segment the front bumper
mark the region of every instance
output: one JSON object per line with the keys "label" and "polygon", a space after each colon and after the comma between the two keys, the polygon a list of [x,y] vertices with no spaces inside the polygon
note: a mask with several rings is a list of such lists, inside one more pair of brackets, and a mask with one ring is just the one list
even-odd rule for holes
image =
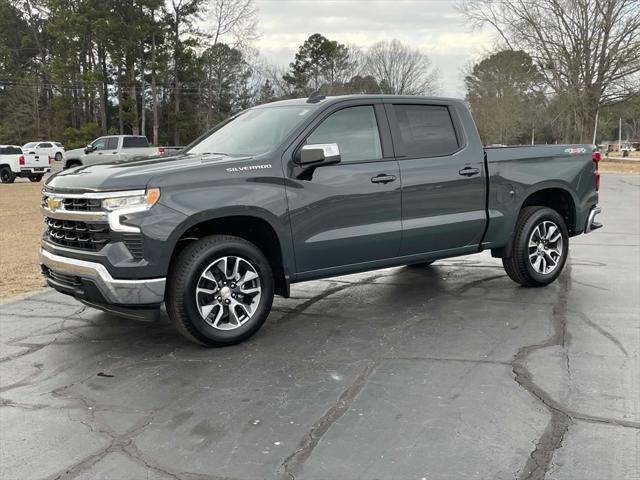
{"label": "front bumper", "polygon": [[99,305],[108,305],[139,308],[157,307],[163,302],[166,283],[166,277],[134,280],[114,279],[102,264],[93,262],[66,257],[54,254],[41,248],[40,253],[40,259],[43,269],[43,273],[49,285],[60,292],[72,295],[87,303]]}

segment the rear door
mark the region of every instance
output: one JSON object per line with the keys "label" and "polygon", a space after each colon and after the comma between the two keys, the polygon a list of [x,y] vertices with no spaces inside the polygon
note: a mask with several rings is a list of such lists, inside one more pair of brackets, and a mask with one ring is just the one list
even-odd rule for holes
{"label": "rear door", "polygon": [[431,101],[424,103],[415,100],[397,101],[389,99],[385,106],[388,114],[402,180],[402,235],[401,256],[449,250],[464,250],[477,247],[481,239],[486,223],[484,158],[477,150],[467,148],[467,142],[455,109],[443,102]]}
{"label": "rear door", "polygon": [[[297,267],[301,279],[339,272],[342,266],[376,261],[397,256],[401,237],[401,191],[399,167],[393,155],[387,121],[381,101],[347,101],[332,106],[311,124],[303,136],[284,156],[288,157],[287,174],[287,194]],[[337,143],[341,156],[341,163],[306,170],[294,163],[295,154],[304,144],[326,144]]]}
{"label": "rear door", "polygon": [[134,137],[124,137],[122,147],[120,154],[120,159],[128,159],[145,156],[150,156],[152,150],[149,146],[148,140],[144,137],[140,136]]}

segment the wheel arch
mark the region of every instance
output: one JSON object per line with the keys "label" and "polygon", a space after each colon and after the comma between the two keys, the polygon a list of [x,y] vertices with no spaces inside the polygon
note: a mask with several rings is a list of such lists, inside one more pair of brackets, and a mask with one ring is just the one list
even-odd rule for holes
{"label": "wheel arch", "polygon": [[275,293],[288,298],[290,281],[283,250],[283,243],[272,223],[261,216],[253,214],[241,214],[237,213],[209,218],[200,218],[184,225],[176,239],[169,264],[170,265],[184,248],[195,240],[211,235],[222,234],[236,236],[244,239],[255,245],[265,254],[271,265],[274,274],[275,288]]}
{"label": "wheel arch", "polygon": [[83,165],[82,161],[78,158],[76,158],[64,159],[64,155],[63,157],[64,161],[64,165],[63,168],[66,169],[71,168],[75,166],[81,166]]}
{"label": "wheel arch", "polygon": [[577,211],[577,202],[570,190],[561,186],[548,186],[550,187],[541,188],[529,193],[527,197],[523,200],[518,211],[519,212],[524,208],[528,206],[545,206],[554,210],[560,214],[564,220],[570,236],[574,235],[577,229],[576,225]]}
{"label": "wheel arch", "polygon": [[511,251],[513,244],[514,231],[517,220],[523,208],[531,206],[542,206],[550,208],[559,213],[564,220],[570,237],[581,233],[581,229],[577,223],[578,217],[578,213],[577,208],[578,202],[574,194],[568,186],[558,183],[550,183],[540,184],[526,192],[514,213],[508,241],[505,245],[491,249],[492,256],[498,258],[505,258]]}

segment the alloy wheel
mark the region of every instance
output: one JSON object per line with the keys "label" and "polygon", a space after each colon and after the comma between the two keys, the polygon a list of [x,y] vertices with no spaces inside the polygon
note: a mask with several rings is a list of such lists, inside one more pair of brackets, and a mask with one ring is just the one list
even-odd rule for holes
{"label": "alloy wheel", "polygon": [[217,259],[204,269],[196,286],[196,300],[198,309],[201,316],[209,325],[220,330],[233,330],[239,328],[252,318],[258,307],[262,293],[259,275],[255,267],[247,260],[238,256],[226,256]]}
{"label": "alloy wheel", "polygon": [[528,246],[529,261],[534,270],[539,274],[548,275],[552,273],[558,266],[562,258],[564,245],[561,229],[553,221],[545,220],[538,224],[534,229],[529,239]]}

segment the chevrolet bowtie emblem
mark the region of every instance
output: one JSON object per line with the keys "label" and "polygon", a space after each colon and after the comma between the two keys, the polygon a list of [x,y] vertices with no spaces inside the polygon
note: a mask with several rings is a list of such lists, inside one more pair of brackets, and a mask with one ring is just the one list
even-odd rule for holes
{"label": "chevrolet bowtie emblem", "polygon": [[61,200],[58,198],[52,197],[48,197],[47,200],[47,207],[51,210],[53,211],[61,207]]}

